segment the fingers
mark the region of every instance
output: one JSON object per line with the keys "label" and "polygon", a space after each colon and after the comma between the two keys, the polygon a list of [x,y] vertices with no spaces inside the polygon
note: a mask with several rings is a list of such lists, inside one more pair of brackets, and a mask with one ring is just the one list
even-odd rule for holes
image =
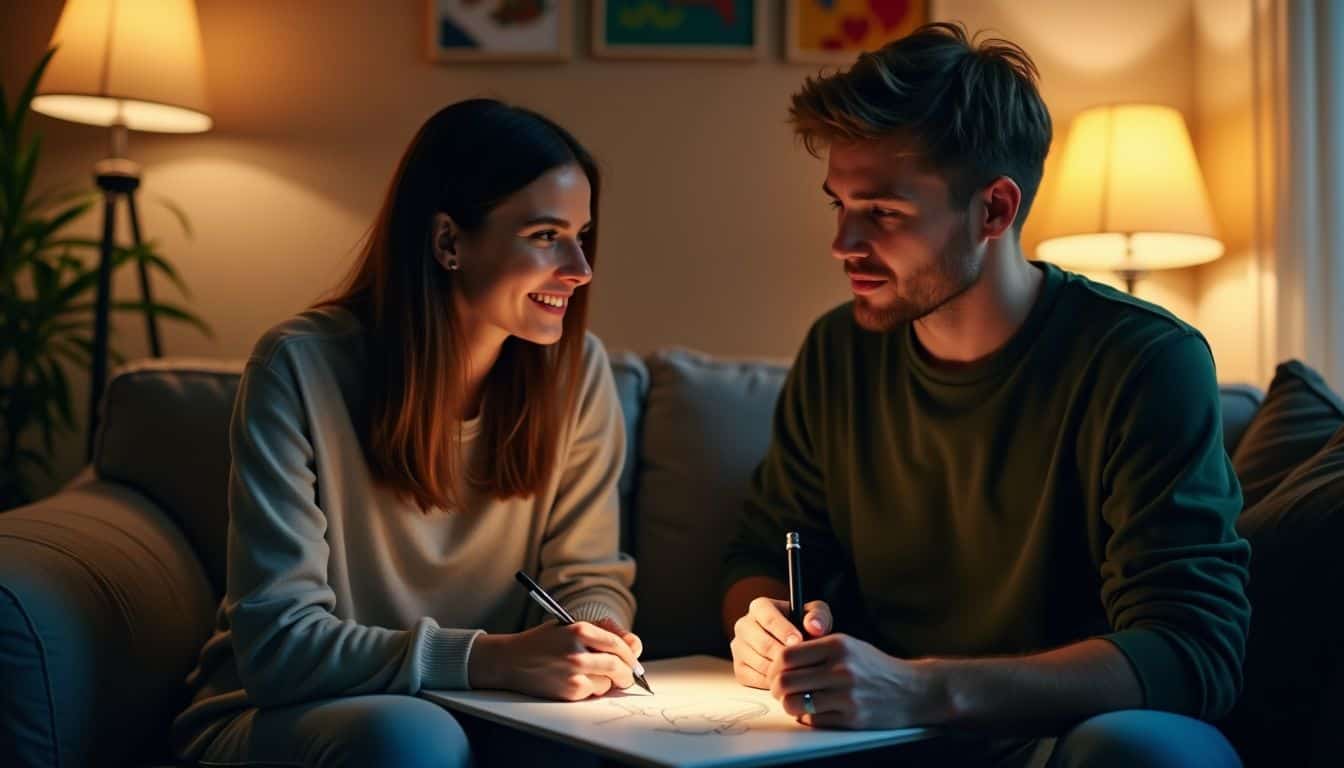
{"label": "fingers", "polygon": [[569,626],[586,648],[590,650],[615,655],[629,668],[633,668],[638,664],[636,655],[630,645],[620,637],[608,630],[588,622],[578,622]]}
{"label": "fingers", "polygon": [[642,641],[637,635],[627,630],[615,620],[609,617],[597,620],[596,625],[618,636],[632,651],[636,658],[642,655],[643,648]]}
{"label": "fingers", "polygon": [[765,690],[769,688],[769,682],[766,676],[748,665],[739,659],[734,659],[734,674],[739,683],[745,686],[758,689]]}
{"label": "fingers", "polygon": [[734,639],[739,640],[766,660],[771,661],[777,656],[784,646],[761,627],[753,617],[748,614],[740,618],[734,625]]}
{"label": "fingers", "polygon": [[633,633],[628,632],[621,635],[621,639],[631,648],[633,655],[637,658],[642,655],[643,647],[642,642],[638,636]]}
{"label": "fingers", "polygon": [[570,656],[574,673],[586,675],[591,678],[600,677],[608,679],[612,685],[620,689],[630,688],[634,683],[632,669],[623,661],[610,653],[577,653]]}
{"label": "fingers", "polygon": [[787,670],[820,665],[832,660],[835,656],[843,651],[843,635],[828,635],[820,638],[784,648],[773,662],[769,674],[779,674]]}
{"label": "fingers", "polygon": [[804,629],[813,637],[818,637],[830,633],[834,626],[832,613],[828,604],[823,601],[813,601],[805,604]]}
{"label": "fingers", "polygon": [[614,688],[614,682],[609,678],[601,675],[595,676],[587,676],[591,689],[588,697],[599,697],[604,695]]}
{"label": "fingers", "polygon": [[855,729],[853,714],[844,714],[837,712],[831,712],[821,713],[816,715],[810,715],[804,714],[798,717],[798,721],[802,724],[811,727],[826,729]]}
{"label": "fingers", "polygon": [[[854,707],[850,696],[844,692],[832,690],[820,690],[812,692],[812,698],[813,708],[816,714],[811,716],[814,719],[828,715],[837,715],[845,718],[852,713]],[[781,705],[785,712],[795,717],[807,716],[802,692],[786,696],[781,701]]]}
{"label": "fingers", "polygon": [[786,646],[801,642],[803,638],[784,613],[789,608],[787,603],[759,596],[750,603],[748,614],[767,634],[777,642]]}
{"label": "fingers", "polygon": [[734,661],[735,676],[739,682],[750,687],[765,689],[770,687],[767,675],[770,665],[770,660],[762,656],[743,640],[739,638],[734,638],[730,645]]}
{"label": "fingers", "polygon": [[810,691],[815,692],[830,688],[847,689],[853,684],[852,677],[844,667],[825,667],[815,666],[785,671],[771,678],[770,692],[778,700],[790,695]]}

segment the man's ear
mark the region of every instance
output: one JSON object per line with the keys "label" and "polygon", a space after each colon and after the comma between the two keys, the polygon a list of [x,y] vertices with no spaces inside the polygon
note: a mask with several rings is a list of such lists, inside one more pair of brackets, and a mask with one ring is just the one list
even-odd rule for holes
{"label": "man's ear", "polygon": [[459,231],[449,214],[440,212],[434,214],[431,236],[431,245],[435,258],[445,269],[452,270],[458,269],[460,265],[457,253],[457,244]]}
{"label": "man's ear", "polygon": [[1000,175],[981,190],[980,195],[984,210],[981,222],[981,235],[989,239],[998,239],[1011,231],[1021,205],[1022,193],[1020,188],[1012,178]]}

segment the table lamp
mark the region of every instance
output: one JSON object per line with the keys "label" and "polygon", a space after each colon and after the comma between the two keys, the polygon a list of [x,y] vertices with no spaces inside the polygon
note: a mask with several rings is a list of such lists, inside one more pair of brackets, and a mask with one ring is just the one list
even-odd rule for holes
{"label": "table lamp", "polygon": [[1191,266],[1218,259],[1225,250],[1217,235],[1209,199],[1184,119],[1178,111],[1164,105],[1118,104],[1095,107],[1080,113],[1071,125],[1044,212],[1042,240],[1037,247],[1038,258],[1072,268],[1115,271],[1123,278],[1128,292],[1132,294],[1136,280],[1147,271]]}
{"label": "table lamp", "polygon": [[[67,0],[50,42],[56,50],[31,106],[35,111],[63,120],[110,127],[110,156],[94,165],[94,177],[104,197],[102,238],[95,309],[87,450],[91,456],[107,369],[111,261],[115,246],[116,207],[119,200],[127,202],[133,240],[139,247],[141,236],[134,194],[140,183],[140,167],[126,157],[127,131],[187,133],[208,131],[213,123],[206,112],[203,58],[199,26],[194,0]],[[159,358],[161,351],[147,268],[142,260],[139,273],[151,354]]]}

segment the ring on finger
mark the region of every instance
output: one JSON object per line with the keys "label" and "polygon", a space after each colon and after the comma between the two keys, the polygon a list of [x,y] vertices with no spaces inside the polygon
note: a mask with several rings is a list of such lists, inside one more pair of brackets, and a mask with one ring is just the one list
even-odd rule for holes
{"label": "ring on finger", "polygon": [[805,713],[809,715],[816,715],[816,710],[812,691],[807,691],[802,694],[802,702]]}

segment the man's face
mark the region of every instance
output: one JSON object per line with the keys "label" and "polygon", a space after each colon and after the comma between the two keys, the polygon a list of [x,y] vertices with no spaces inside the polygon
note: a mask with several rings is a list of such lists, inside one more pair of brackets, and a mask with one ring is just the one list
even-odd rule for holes
{"label": "man's face", "polygon": [[832,255],[843,263],[853,291],[856,323],[867,330],[886,332],[930,314],[974,285],[982,271],[983,253],[973,245],[968,206],[953,210],[946,179],[926,168],[909,143],[889,140],[833,144],[829,149],[827,177],[823,188],[836,210],[837,233],[832,243]]}

